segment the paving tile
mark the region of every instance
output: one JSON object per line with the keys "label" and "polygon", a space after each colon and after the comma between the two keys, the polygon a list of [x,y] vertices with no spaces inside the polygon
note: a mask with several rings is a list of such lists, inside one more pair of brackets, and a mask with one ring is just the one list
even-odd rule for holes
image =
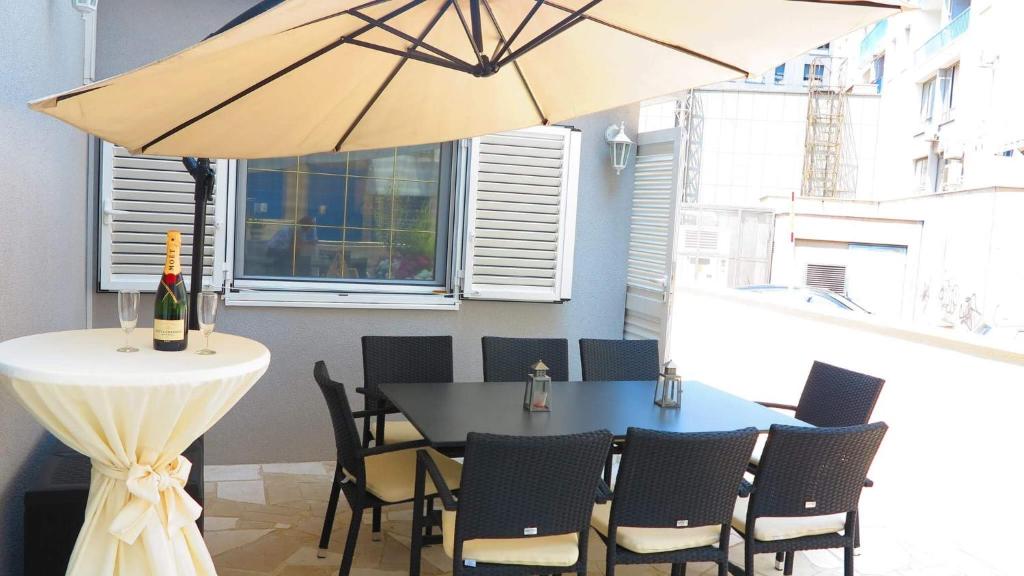
{"label": "paving tile", "polygon": [[245,481],[223,481],[217,483],[217,498],[224,500],[257,504],[267,504],[263,480],[247,480]]}
{"label": "paving tile", "polygon": [[229,517],[210,516],[208,515],[204,517],[204,530],[208,532],[235,529],[237,526],[239,518]]}
{"label": "paving tile", "polygon": [[206,465],[203,470],[205,482],[237,481],[242,480],[260,480],[260,465]]}
{"label": "paving tile", "polygon": [[[262,473],[269,474],[312,475],[327,475],[328,471],[323,462],[301,462],[297,463],[262,464]],[[333,474],[333,466],[329,473]]]}
{"label": "paving tile", "polygon": [[212,532],[208,533],[204,537],[211,555],[216,556],[232,549],[249,544],[272,532],[272,529],[241,529],[239,530],[231,530]]}

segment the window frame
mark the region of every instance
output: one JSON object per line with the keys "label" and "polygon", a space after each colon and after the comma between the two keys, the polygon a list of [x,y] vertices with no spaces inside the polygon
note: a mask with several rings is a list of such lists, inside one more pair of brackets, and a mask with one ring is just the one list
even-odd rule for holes
{"label": "window frame", "polygon": [[459,308],[458,285],[466,206],[465,183],[460,171],[464,161],[463,144],[458,141],[442,143],[442,167],[439,186],[448,186],[448,206],[438,205],[439,212],[445,208],[448,212],[448,225],[438,231],[436,257],[442,254],[446,257],[439,281],[415,281],[361,282],[306,279],[280,279],[235,277],[244,260],[244,238],[240,238],[245,226],[245,181],[247,172],[245,161],[237,161],[235,180],[229,190],[227,221],[231,222],[226,234],[225,299],[226,305],[251,306],[421,309],[455,310]]}
{"label": "window frame", "polygon": [[[919,118],[922,123],[931,123],[934,117],[935,99],[937,76],[932,76],[920,84],[921,88],[919,111]],[[927,100],[927,108],[925,104]]]}

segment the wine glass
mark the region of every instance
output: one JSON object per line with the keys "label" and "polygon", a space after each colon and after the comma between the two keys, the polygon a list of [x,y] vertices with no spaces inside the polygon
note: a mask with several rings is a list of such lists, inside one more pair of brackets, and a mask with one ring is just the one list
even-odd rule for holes
{"label": "wine glass", "polygon": [[210,336],[214,330],[218,303],[218,295],[216,292],[204,291],[198,295],[197,309],[198,321],[201,331],[205,339],[205,347],[195,352],[200,355],[211,355],[217,353],[209,347],[209,342]]}
{"label": "wine glass", "polygon": [[140,296],[139,291],[118,291],[118,309],[120,325],[125,334],[125,345],[117,350],[119,352],[129,353],[139,351],[139,349],[131,346],[129,341],[130,335],[136,326],[138,319],[138,307]]}

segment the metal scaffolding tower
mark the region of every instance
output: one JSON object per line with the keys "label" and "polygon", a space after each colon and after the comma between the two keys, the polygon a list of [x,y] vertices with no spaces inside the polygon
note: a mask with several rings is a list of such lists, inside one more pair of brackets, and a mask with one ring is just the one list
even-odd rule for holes
{"label": "metal scaffolding tower", "polygon": [[847,91],[844,87],[846,59],[842,58],[816,57],[805,68],[808,85],[808,100],[805,149],[801,195],[805,197],[836,198],[851,198],[855,195],[857,170],[855,151],[848,111]]}

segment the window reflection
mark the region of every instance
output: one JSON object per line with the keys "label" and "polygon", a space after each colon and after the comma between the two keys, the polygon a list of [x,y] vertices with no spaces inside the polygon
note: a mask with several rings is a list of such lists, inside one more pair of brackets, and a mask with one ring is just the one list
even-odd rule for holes
{"label": "window reflection", "polygon": [[243,277],[279,279],[312,279],[377,282],[394,281],[440,283],[445,262],[438,262],[438,236],[447,226],[448,191],[442,188],[442,144],[401,148],[248,161],[245,176],[245,217],[243,231]]}

